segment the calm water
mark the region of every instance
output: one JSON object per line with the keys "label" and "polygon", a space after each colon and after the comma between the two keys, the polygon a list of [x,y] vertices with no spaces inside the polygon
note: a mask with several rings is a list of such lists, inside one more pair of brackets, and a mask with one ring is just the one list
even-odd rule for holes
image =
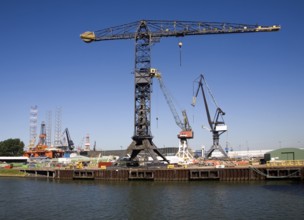
{"label": "calm water", "polygon": [[304,219],[304,182],[296,182],[278,181],[233,183],[227,182],[129,182],[105,182],[83,181],[62,181],[39,179],[14,178],[0,177],[0,219],[78,219],[184,219]]}

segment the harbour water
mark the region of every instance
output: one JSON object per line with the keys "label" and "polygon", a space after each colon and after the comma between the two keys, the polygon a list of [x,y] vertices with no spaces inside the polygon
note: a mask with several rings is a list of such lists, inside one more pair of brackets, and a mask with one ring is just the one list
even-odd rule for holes
{"label": "harbour water", "polygon": [[281,181],[237,182],[200,181],[188,182],[142,182],[138,181],[116,182],[80,181],[63,181],[45,179],[0,177],[0,219],[79,219],[147,219],[231,219],[304,219],[304,183],[295,181]]}

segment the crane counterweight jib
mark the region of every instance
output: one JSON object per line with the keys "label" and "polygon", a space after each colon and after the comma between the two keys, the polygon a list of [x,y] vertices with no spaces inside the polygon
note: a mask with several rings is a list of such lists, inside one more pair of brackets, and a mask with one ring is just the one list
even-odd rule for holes
{"label": "crane counterweight jib", "polygon": [[84,42],[89,43],[93,41],[95,41],[96,37],[95,39],[95,35],[94,32],[87,31],[80,35],[80,37]]}

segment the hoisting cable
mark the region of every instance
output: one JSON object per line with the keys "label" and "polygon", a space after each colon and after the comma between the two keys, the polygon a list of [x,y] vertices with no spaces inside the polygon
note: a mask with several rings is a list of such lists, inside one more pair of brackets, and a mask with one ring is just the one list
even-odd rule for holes
{"label": "hoisting cable", "polygon": [[[208,92],[212,99],[214,103],[217,108],[218,109],[220,109],[221,110],[218,105],[211,91],[211,90],[208,85],[203,75],[203,81],[208,91]],[[224,114],[219,114],[219,115],[221,118],[224,123],[223,115]],[[216,121],[216,117],[217,117],[215,114],[213,121]]]}
{"label": "hoisting cable", "polygon": [[210,94],[211,97],[213,101],[217,108],[219,108],[219,107],[212,93],[210,88],[209,87],[204,77],[203,78],[204,84],[205,84],[209,94]]}
{"label": "hoisting cable", "polygon": [[182,58],[182,49],[181,51],[182,45],[183,45],[181,41],[178,43],[179,49],[179,53],[180,57],[179,55],[180,61],[180,65],[181,67],[181,63],[182,61],[181,62]]}

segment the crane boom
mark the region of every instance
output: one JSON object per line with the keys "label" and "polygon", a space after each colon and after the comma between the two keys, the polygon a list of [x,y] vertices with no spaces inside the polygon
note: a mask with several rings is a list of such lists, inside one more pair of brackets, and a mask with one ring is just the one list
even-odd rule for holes
{"label": "crane boom", "polygon": [[68,128],[66,128],[63,133],[66,135],[67,140],[66,140],[68,145],[68,149],[71,150],[73,150],[75,148],[74,143],[71,138],[70,135]]}
{"label": "crane boom", "polygon": [[208,105],[206,97],[203,86],[203,83],[204,77],[201,73],[200,78],[200,79],[198,83],[198,87],[195,95],[193,98],[192,106],[195,106],[196,102],[196,99],[198,95],[200,89],[201,89],[204,101],[206,113],[207,115],[207,119],[211,130],[212,128],[213,130],[213,122],[212,122],[210,114]]}
{"label": "crane boom", "polygon": [[135,39],[142,36],[138,36],[138,30],[141,25],[144,25],[148,27],[149,38],[174,37],[182,37],[188,35],[198,35],[217,34],[240,33],[265,32],[279,31],[281,27],[277,25],[269,26],[265,26],[245,24],[228,23],[220,22],[184,21],[180,21],[148,20],[141,20],[139,21],[133,22],[126,24],[103,29],[93,32],[88,31],[80,35],[83,40],[88,43],[94,41],[114,40],[129,39]]}
{"label": "crane boom", "polygon": [[161,89],[163,93],[167,103],[170,109],[176,123],[182,130],[177,137],[181,139],[186,139],[193,138],[193,132],[191,126],[190,126],[186,110],[182,110],[183,122],[180,118],[173,103],[172,99],[162,79],[161,73],[157,70],[153,68],[152,70],[151,68],[151,74],[158,79],[160,86]]}
{"label": "crane boom", "polygon": [[151,69],[151,72],[154,73],[155,73],[155,77],[158,79],[160,87],[163,93],[167,103],[170,109],[176,123],[182,130],[186,130],[185,124],[183,123],[182,122],[177,112],[172,100],[166,87],[162,79],[162,77],[160,73],[155,69]]}

